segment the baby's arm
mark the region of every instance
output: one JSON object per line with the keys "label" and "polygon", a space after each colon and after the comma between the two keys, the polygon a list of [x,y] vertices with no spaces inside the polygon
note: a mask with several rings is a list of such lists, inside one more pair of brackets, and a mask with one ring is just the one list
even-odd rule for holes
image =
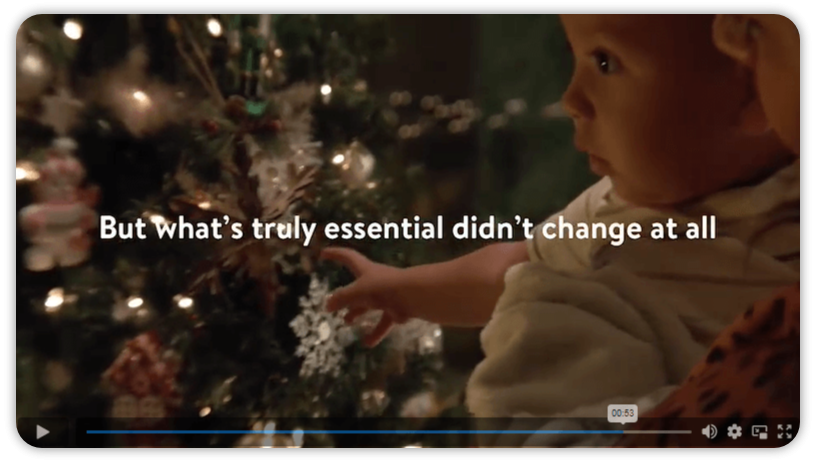
{"label": "baby's arm", "polygon": [[340,262],[351,270],[358,279],[352,284],[335,292],[327,302],[328,311],[335,311],[346,307],[350,310],[345,319],[351,320],[370,310],[385,310],[382,322],[366,339],[367,344],[375,345],[385,335],[393,322],[401,322],[411,318],[419,318],[450,326],[482,326],[487,323],[502,291],[504,274],[511,266],[529,260],[526,243],[522,242],[496,243],[450,261],[401,269],[373,262],[357,252],[344,248],[326,248],[322,254],[323,258]]}
{"label": "baby's arm", "polygon": [[453,260],[434,264],[413,267],[404,270],[403,286],[400,290],[404,302],[409,302],[415,316],[444,325],[457,326],[482,326],[487,323],[503,290],[505,273],[511,266],[528,260],[527,246],[525,242],[510,242],[493,244]]}

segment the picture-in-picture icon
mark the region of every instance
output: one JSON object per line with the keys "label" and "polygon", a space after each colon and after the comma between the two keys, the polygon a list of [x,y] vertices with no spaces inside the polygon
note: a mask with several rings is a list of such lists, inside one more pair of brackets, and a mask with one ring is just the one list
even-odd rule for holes
{"label": "picture-in-picture icon", "polygon": [[768,437],[768,427],[765,425],[752,425],[752,437],[758,437],[762,440],[766,440]]}

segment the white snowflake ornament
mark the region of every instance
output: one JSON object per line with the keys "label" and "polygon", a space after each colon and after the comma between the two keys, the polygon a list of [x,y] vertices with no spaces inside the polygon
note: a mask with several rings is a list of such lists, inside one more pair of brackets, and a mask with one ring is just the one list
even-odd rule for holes
{"label": "white snowflake ornament", "polygon": [[344,348],[356,341],[353,331],[344,321],[345,310],[332,314],[325,311],[325,301],[329,293],[328,283],[312,275],[308,295],[300,297],[301,313],[291,321],[289,325],[301,341],[294,354],[303,359],[300,374],[304,377],[309,377],[319,373],[335,377],[339,375],[341,367],[345,360]]}

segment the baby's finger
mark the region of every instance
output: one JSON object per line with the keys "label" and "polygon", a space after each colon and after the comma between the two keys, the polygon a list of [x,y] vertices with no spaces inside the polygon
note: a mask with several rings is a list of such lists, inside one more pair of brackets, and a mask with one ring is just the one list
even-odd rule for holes
{"label": "baby's finger", "polygon": [[358,281],[347,286],[339,288],[333,291],[324,304],[327,312],[334,312],[344,308],[361,306],[366,303],[366,299],[364,290]]}
{"label": "baby's finger", "polygon": [[366,307],[351,307],[348,311],[344,316],[344,320],[347,325],[352,325],[357,318],[367,313],[370,309]]}
{"label": "baby's finger", "polygon": [[362,254],[352,249],[340,247],[329,247],[324,249],[323,249],[320,255],[320,259],[338,262],[349,269],[357,277],[362,274],[364,267],[371,262]]}
{"label": "baby's finger", "polygon": [[377,345],[386,337],[393,325],[393,319],[389,312],[385,312],[375,329],[365,336],[363,340],[364,344],[368,347],[373,347]]}

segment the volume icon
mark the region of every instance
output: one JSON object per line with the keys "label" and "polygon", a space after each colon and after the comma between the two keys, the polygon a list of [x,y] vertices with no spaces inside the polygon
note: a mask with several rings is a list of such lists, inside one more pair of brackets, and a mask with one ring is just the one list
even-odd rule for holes
{"label": "volume icon", "polygon": [[717,431],[718,433],[716,426],[712,424],[708,425],[702,429],[701,433],[709,439],[714,439],[717,435]]}

